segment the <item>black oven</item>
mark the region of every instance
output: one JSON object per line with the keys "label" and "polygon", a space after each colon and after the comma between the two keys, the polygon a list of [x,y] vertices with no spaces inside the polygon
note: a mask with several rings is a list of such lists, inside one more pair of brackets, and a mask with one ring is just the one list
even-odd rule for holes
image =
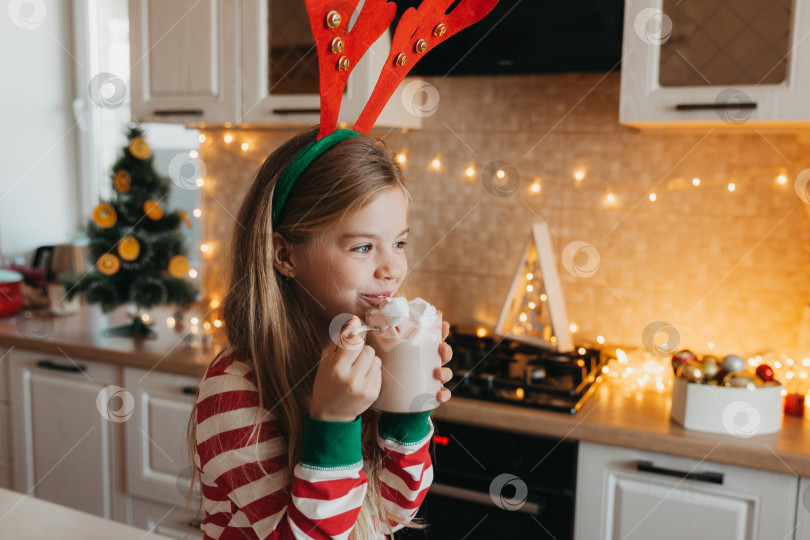
{"label": "black oven", "polygon": [[550,439],[464,424],[435,420],[436,428],[431,449],[434,468],[434,482],[417,516],[429,525],[424,531],[409,530],[395,537],[412,539],[421,538],[448,540],[508,540],[519,538],[566,540],[573,538],[577,453],[577,441]]}

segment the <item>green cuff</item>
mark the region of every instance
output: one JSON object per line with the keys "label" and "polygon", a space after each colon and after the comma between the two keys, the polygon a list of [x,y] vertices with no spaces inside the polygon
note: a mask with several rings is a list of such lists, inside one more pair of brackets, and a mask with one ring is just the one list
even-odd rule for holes
{"label": "green cuff", "polygon": [[403,444],[409,444],[418,442],[425,438],[430,432],[430,424],[428,420],[433,411],[425,411],[425,412],[405,414],[382,412],[378,424],[378,430],[381,437]]}
{"label": "green cuff", "polygon": [[361,435],[361,420],[359,416],[353,422],[331,422],[320,420],[307,416],[305,421],[302,459],[300,465],[316,469],[329,469],[336,470],[353,468],[362,464]]}

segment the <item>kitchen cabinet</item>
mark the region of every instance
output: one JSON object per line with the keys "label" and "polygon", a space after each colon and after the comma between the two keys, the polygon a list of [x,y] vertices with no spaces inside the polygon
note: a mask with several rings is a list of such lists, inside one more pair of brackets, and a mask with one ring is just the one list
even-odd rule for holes
{"label": "kitchen cabinet", "polygon": [[[130,5],[131,63],[131,105],[133,117],[146,121],[188,124],[318,124],[320,108],[317,55],[304,3],[297,0],[244,0],[240,2],[220,0],[176,0],[172,2],[158,2],[154,0],[131,0]],[[390,36],[387,32],[371,48],[352,71],[343,97],[339,122],[355,122],[371,93],[390,50]],[[402,103],[402,85],[394,95],[378,119],[377,125],[412,128],[421,127],[421,115],[407,112],[415,106]]]}
{"label": "kitchen cabinet", "polygon": [[796,518],[796,525],[795,540],[810,540],[810,478],[803,477],[799,480],[798,503]]}
{"label": "kitchen cabinet", "polygon": [[130,93],[132,117],[142,121],[186,124],[204,122],[214,123],[237,122],[241,105],[237,81],[239,72],[238,25],[238,2],[231,0],[174,0],[170,2],[154,0],[130,0],[129,5],[130,31]]}
{"label": "kitchen cabinet", "polygon": [[738,126],[795,126],[810,119],[810,103],[806,98],[810,89],[810,40],[804,39],[810,30],[810,10],[800,0],[778,0],[762,2],[756,0],[684,2],[677,0],[629,0],[625,5],[621,75],[620,123],[643,127]]}
{"label": "kitchen cabinet", "polygon": [[124,371],[124,386],[133,394],[134,406],[132,418],[126,423],[127,455],[127,479],[128,491],[131,495],[184,508],[192,464],[188,455],[187,428],[196,396],[199,378],[128,367]]}
{"label": "kitchen cabinet", "polygon": [[70,357],[66,354],[49,354],[15,348],[10,353],[10,397],[13,437],[14,488],[19,492],[109,519],[126,521],[126,498],[124,493],[123,448],[123,426],[115,414],[125,409],[128,403],[123,394],[110,392],[110,385],[120,388],[121,370],[111,364]]}
{"label": "kitchen cabinet", "polygon": [[134,526],[155,533],[180,540],[203,540],[203,535],[198,526],[201,521],[190,519],[184,508],[179,508],[173,505],[165,505],[134,498],[133,507]]}
{"label": "kitchen cabinet", "polygon": [[627,539],[684,539],[701,538],[747,540],[758,538],[792,538],[797,500],[798,477],[793,476],[650,452],[583,442],[580,446],[577,490],[575,538]]}
{"label": "kitchen cabinet", "polygon": [[8,349],[0,348],[0,488],[12,489],[11,469],[11,442],[9,399],[8,379],[9,375],[8,362],[9,353]]}

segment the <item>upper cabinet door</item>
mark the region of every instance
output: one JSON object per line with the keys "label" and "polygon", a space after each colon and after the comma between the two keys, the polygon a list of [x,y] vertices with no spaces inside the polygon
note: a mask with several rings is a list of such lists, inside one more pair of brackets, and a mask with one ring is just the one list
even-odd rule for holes
{"label": "upper cabinet door", "polygon": [[133,117],[142,121],[180,123],[228,123],[237,121],[239,110],[239,89],[237,80],[239,71],[238,30],[238,2],[230,0],[131,0],[129,4],[130,32],[131,107]]}
{"label": "upper cabinet door", "polygon": [[810,120],[810,101],[806,97],[810,88],[810,40],[804,39],[810,29],[810,6],[797,0],[753,0],[684,2],[680,0],[630,0],[626,3],[624,24],[620,119],[622,123],[643,127],[738,126],[754,127],[795,125]]}
{"label": "upper cabinet door", "polygon": [[[242,50],[242,122],[249,124],[318,124],[320,110],[318,57],[305,5],[302,0],[242,0],[241,46]],[[386,32],[366,53],[350,75],[341,103],[339,121],[351,125],[358,118],[376,83],[390,50],[391,36]],[[401,99],[402,85],[392,98],[378,120],[377,125],[407,128],[421,128],[421,119],[418,114],[410,114]],[[349,25],[353,22],[365,2],[361,1]]]}

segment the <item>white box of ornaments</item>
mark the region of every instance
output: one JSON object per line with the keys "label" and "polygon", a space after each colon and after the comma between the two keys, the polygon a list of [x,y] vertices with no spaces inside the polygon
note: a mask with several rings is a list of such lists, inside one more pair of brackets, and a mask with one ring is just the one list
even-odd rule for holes
{"label": "white box of ornaments", "polygon": [[716,357],[707,355],[700,359],[689,350],[682,350],[672,356],[672,365],[676,375],[673,383],[671,417],[674,422],[690,430],[733,435],[742,438],[777,432],[781,429],[783,400],[781,384],[773,379],[773,371],[767,364],[760,365],[755,373],[747,371],[744,359],[736,355],[728,355],[720,361]]}

